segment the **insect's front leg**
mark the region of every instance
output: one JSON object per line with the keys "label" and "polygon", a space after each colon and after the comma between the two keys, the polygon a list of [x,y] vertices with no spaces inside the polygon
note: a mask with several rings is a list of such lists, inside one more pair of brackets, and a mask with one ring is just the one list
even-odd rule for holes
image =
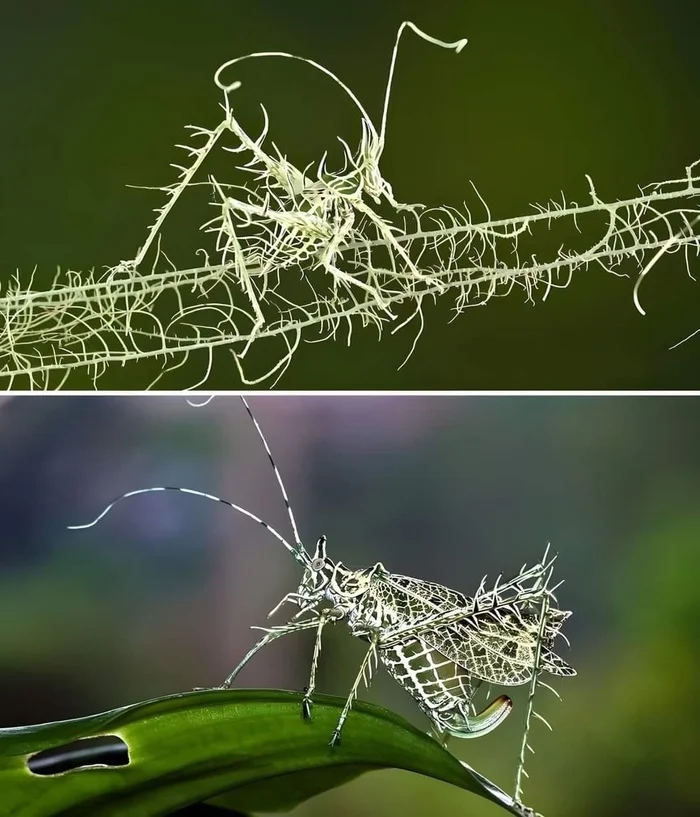
{"label": "insect's front leg", "polygon": [[285,603],[289,603],[290,602],[302,606],[301,603],[309,601],[308,597],[296,592],[290,592],[285,595],[271,611],[267,614],[267,618],[273,617]]}
{"label": "insect's front leg", "polygon": [[308,685],[304,688],[304,697],[302,701],[302,715],[305,720],[310,720],[312,716],[312,698],[315,688],[317,667],[321,649],[321,645],[322,631],[326,624],[336,621],[344,615],[343,611],[336,608],[329,608],[324,610],[319,614],[318,625]]}
{"label": "insect's front leg", "polygon": [[[318,626],[317,619],[300,622],[291,621],[286,624],[266,630],[265,635],[252,647],[233,671],[229,675],[221,686],[220,689],[228,689],[237,675],[255,654],[264,646],[274,640],[282,636],[290,633],[313,628]],[[253,628],[256,629],[265,629],[263,628]]]}

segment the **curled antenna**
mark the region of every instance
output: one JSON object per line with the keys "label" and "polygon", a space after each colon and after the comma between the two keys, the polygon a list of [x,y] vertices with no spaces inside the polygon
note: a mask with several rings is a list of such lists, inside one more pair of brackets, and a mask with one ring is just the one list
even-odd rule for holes
{"label": "curled antenna", "polygon": [[192,401],[188,399],[186,401],[189,406],[197,408],[206,406],[213,400],[216,395],[212,394],[207,397],[202,403],[197,403]]}
{"label": "curled antenna", "polygon": [[[357,96],[336,74],[312,59],[281,51],[257,52],[230,59],[218,68],[214,76],[214,84],[223,91],[225,96],[225,110],[229,110],[228,94],[241,86],[240,81],[224,82],[221,75],[235,65],[253,58],[279,57],[304,62],[331,78],[345,93],[360,112],[362,119],[362,147],[371,154],[365,157],[374,165],[373,170],[378,175],[377,165],[383,153],[389,104],[399,44],[404,30],[409,27],[417,36],[430,43],[459,53],[467,43],[467,37],[453,42],[447,42],[427,34],[410,21],[404,21],[399,27],[393,49],[383,103],[380,131],[378,132],[369,115]],[[381,180],[380,192],[387,193],[393,203],[391,191],[385,181]],[[323,175],[325,163],[325,153],[319,165],[319,178]],[[341,144],[346,148],[346,157],[351,157],[351,152],[344,140],[340,139]],[[266,122],[264,133],[267,133],[267,116],[263,110]],[[257,139],[256,148],[261,144],[261,139]]]}
{"label": "curled antenna", "polygon": [[443,41],[425,33],[410,21],[403,21],[398,30],[393,50],[385,93],[379,138],[381,149],[383,149],[385,137],[389,103],[398,50],[399,42],[403,32],[407,27],[424,40],[432,44],[445,48],[454,50],[456,53],[460,53],[468,41],[466,37],[453,42],[449,42]]}
{"label": "curled antenna", "polygon": [[348,86],[337,77],[333,72],[311,59],[292,54],[287,52],[275,51],[271,52],[256,52],[231,59],[220,66],[214,74],[214,84],[226,94],[241,87],[240,81],[234,81],[230,83],[224,83],[221,75],[232,66],[247,60],[255,58],[278,57],[305,62],[328,76],[341,87],[359,110],[364,120],[376,137],[376,132],[366,111],[357,97]]}

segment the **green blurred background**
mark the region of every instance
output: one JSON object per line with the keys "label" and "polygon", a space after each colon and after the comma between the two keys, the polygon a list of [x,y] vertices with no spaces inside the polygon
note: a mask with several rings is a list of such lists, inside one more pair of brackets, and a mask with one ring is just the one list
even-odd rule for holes
{"label": "green blurred background", "polygon": [[[586,172],[591,175],[603,200],[635,196],[638,185],[682,177],[686,165],[700,158],[698,89],[700,4],[694,0],[539,0],[473,0],[316,2],[204,0],[195,4],[178,0],[55,3],[51,0],[5,0],[0,11],[0,81],[4,122],[0,134],[0,240],[3,250],[0,280],[37,267],[35,285],[47,286],[59,265],[79,270],[104,267],[135,255],[161,197],[157,193],[128,189],[125,185],[163,185],[176,178],[168,163],[183,160],[174,144],[185,140],[184,124],[215,125],[220,97],[212,82],[213,71],[225,60],[256,50],[285,50],[310,57],[339,73],[378,119],[391,48],[399,22],[410,18],[431,34],[451,40],[466,35],[470,42],[459,57],[407,36],[398,63],[383,169],[399,200],[459,206],[464,199],[476,206],[469,182],[473,181],[496,217],[516,216],[549,199],[587,200]],[[617,278],[593,268],[576,274],[569,288],[532,307],[519,290],[453,321],[448,302],[426,308],[426,329],[411,361],[397,372],[411,344],[410,330],[377,343],[374,331],[357,331],[351,349],[342,342],[303,346],[281,384],[284,388],[585,389],[697,388],[698,338],[671,352],[667,349],[700,326],[700,293],[677,254],[660,262],[642,290],[645,318],[632,305],[633,278]],[[253,131],[259,124],[259,102],[266,104],[272,120],[271,137],[299,167],[319,158],[339,134],[355,145],[361,132],[356,111],[331,82],[304,65],[271,60],[241,66],[242,89],[235,98],[244,121]],[[191,266],[203,213],[185,209],[175,223],[176,236],[164,249],[183,266]],[[111,369],[98,383],[102,389],[143,388],[160,372],[160,361]],[[207,359],[195,357],[159,384],[163,388],[183,388],[200,379]],[[237,388],[238,378],[229,356],[221,352],[206,387]],[[77,374],[68,387],[90,388],[89,379]],[[251,355],[253,371],[265,364]]]}
{"label": "green blurred background", "polygon": [[[439,582],[470,594],[484,573],[509,575],[539,558],[548,540],[559,553],[560,605],[575,612],[565,628],[572,647],[561,654],[578,669],[578,677],[553,682],[564,702],[544,691],[539,704],[554,733],[535,723],[525,801],[550,817],[658,814],[697,815],[700,801],[694,774],[697,754],[700,539],[700,401],[694,398],[256,396],[251,401],[284,478],[307,547],[325,532],[331,556],[357,568],[381,560],[390,570]],[[186,495],[155,493],[126,500],[90,531],[66,531],[66,525],[89,522],[116,494],[153,485],[179,485],[213,493],[242,504],[285,533],[289,528],[273,473],[238,397],[218,397],[205,407],[191,408],[181,396],[5,398],[0,406],[0,518],[0,725],[7,726],[84,715],[148,698],[220,683],[256,638],[248,627],[265,624],[265,615],[301,577],[290,555],[260,527],[223,506]],[[497,808],[465,792],[408,773],[379,771],[298,808],[299,817],[451,814],[497,817]],[[504,726],[480,740],[452,742],[455,753],[511,791],[525,702],[516,689],[516,708]],[[264,649],[239,678],[239,685],[300,689],[306,681],[313,639],[299,634]],[[364,651],[342,626],[329,629],[320,664],[319,691],[344,695]],[[410,697],[380,669],[370,690],[360,694],[427,726]]]}

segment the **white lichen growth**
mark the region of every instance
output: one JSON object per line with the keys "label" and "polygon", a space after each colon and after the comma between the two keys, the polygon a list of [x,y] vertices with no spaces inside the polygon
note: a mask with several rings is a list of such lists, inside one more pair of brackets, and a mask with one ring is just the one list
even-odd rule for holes
{"label": "white lichen growth", "polygon": [[[637,197],[611,202],[601,201],[589,176],[589,204],[551,202],[526,215],[494,221],[484,201],[486,221],[476,221],[467,206],[426,208],[397,202],[379,166],[385,143],[387,114],[399,41],[406,26],[430,43],[459,52],[467,40],[448,43],[429,36],[409,22],[401,24],[392,54],[380,129],[376,128],[358,98],[335,74],[312,60],[281,52],[261,52],[231,60],[216,71],[215,82],[223,93],[223,120],[212,130],[190,126],[193,144],[181,146],[189,157],[176,182],[161,189],[167,197],[136,256],[99,273],[58,272],[49,291],[34,291],[33,274],[23,281],[17,274],[0,296],[0,375],[6,388],[61,389],[75,370],[87,370],[95,386],[107,367],[152,358],[162,362],[161,376],[183,365],[193,353],[202,353],[208,361],[193,389],[206,383],[217,347],[228,349],[244,384],[275,383],[285,371],[300,343],[337,339],[342,333],[349,344],[355,326],[397,331],[415,321],[414,348],[422,329],[424,299],[453,298],[455,315],[521,286],[530,300],[539,289],[545,299],[552,288],[568,286],[574,273],[595,265],[620,276],[622,263],[631,259],[640,272],[637,285],[661,255],[682,250],[690,273],[690,255],[700,250],[700,209],[693,200],[700,194],[700,160],[687,167],[682,177],[641,188]],[[345,165],[335,172],[327,169],[325,154],[316,165],[299,170],[273,143],[267,148],[268,116],[262,105],[262,133],[251,137],[235,118],[232,100],[241,82],[223,79],[239,61],[259,57],[299,59],[331,77],[353,102],[361,114],[362,137],[355,151],[341,138]],[[185,192],[203,185],[210,190],[216,212],[201,228],[215,237],[213,247],[200,250],[202,265],[180,270],[161,250],[162,228]],[[581,250],[561,247],[546,258],[524,253],[523,240],[567,221],[581,231],[579,222],[593,216],[598,223],[594,235]],[[252,174],[249,183],[235,184],[210,176],[200,179],[202,163],[217,149],[242,159],[235,168]],[[263,372],[252,374],[243,368],[250,348],[273,343],[272,362]]]}

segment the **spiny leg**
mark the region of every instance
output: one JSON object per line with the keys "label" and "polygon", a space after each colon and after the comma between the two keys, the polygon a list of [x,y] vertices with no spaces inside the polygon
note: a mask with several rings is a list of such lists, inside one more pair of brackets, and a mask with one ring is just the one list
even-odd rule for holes
{"label": "spiny leg", "polygon": [[284,604],[289,603],[299,604],[302,608],[292,617],[291,621],[293,621],[308,609],[309,604],[314,602],[314,599],[308,597],[307,595],[296,592],[289,592],[278,603],[267,615],[268,619],[274,616]]}
{"label": "spiny leg", "polygon": [[322,631],[324,627],[333,617],[333,610],[323,610],[319,616],[318,627],[316,635],[308,685],[304,689],[304,697],[302,703],[302,715],[305,720],[310,720],[312,716],[312,698],[315,687],[316,678],[316,674],[321,648]]}
{"label": "spiny leg", "polygon": [[514,799],[516,803],[522,803],[523,785],[523,779],[528,777],[525,767],[526,750],[535,753],[528,741],[531,720],[533,716],[543,721],[551,731],[552,728],[548,722],[534,711],[534,697],[538,684],[538,676],[541,670],[542,646],[546,621],[549,610],[549,599],[546,595],[542,600],[540,611],[539,627],[532,673],[529,688],[528,702],[524,728],[516,776]]}
{"label": "spiny leg", "polygon": [[280,637],[287,634],[317,627],[319,623],[314,619],[302,622],[296,622],[292,621],[274,628],[267,630],[265,634],[248,652],[237,666],[229,675],[221,686],[222,689],[228,689],[237,675],[249,661],[263,646]]}
{"label": "spiny leg", "polygon": [[357,694],[358,689],[370,660],[375,653],[377,644],[379,640],[379,635],[375,633],[372,637],[370,646],[365,655],[348,697],[330,741],[330,746],[332,747],[339,744],[341,731],[344,723],[350,711],[353,701]]}

